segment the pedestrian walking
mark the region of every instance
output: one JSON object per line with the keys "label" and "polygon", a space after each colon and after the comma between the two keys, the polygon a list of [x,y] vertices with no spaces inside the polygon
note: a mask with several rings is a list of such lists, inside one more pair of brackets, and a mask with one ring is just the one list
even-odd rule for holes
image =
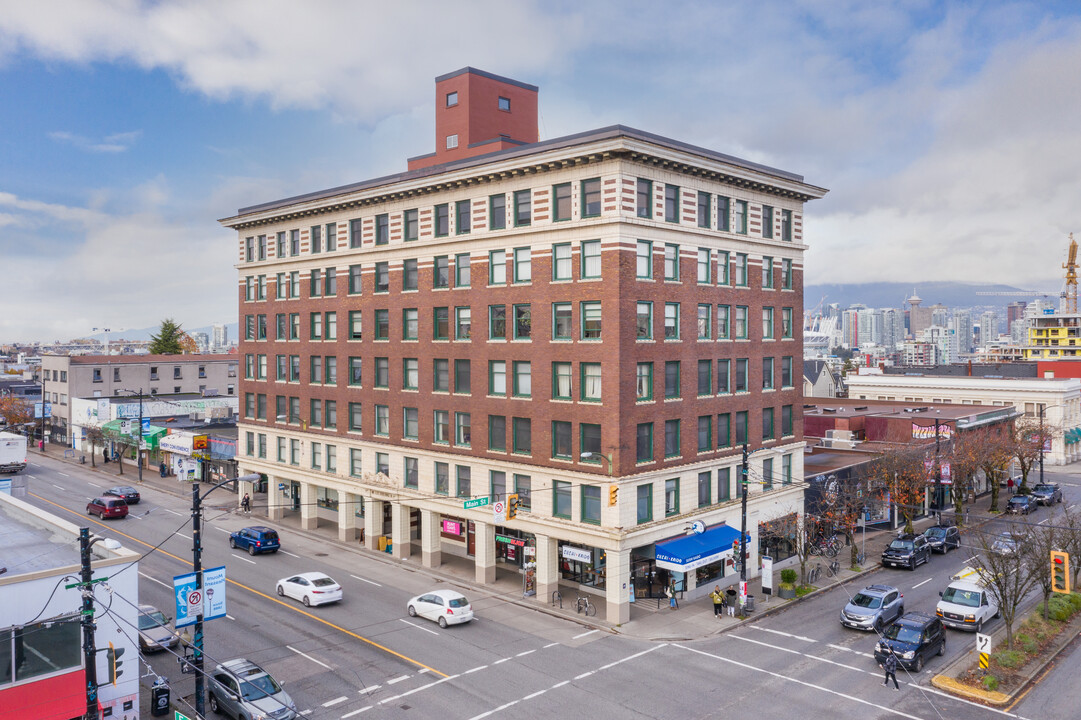
{"label": "pedestrian walking", "polygon": [[884,667],[885,675],[883,685],[888,687],[888,681],[892,678],[895,687],[895,691],[899,691],[899,687],[896,676],[897,662],[896,657],[891,648],[889,650],[883,666]]}
{"label": "pedestrian walking", "polygon": [[103,448],[103,462],[107,464],[110,460],[110,458],[108,448]]}
{"label": "pedestrian walking", "polygon": [[676,595],[675,585],[674,581],[672,581],[666,586],[665,593],[670,601],[670,609],[678,609],[678,603]]}
{"label": "pedestrian walking", "polygon": [[242,509],[246,514],[250,514],[250,507],[251,503],[249,494],[247,492],[241,501],[241,505]]}
{"label": "pedestrian walking", "polygon": [[726,604],[727,614],[731,617],[735,617],[736,601],[736,591],[729,587],[726,591]]}
{"label": "pedestrian walking", "polygon": [[160,464],[159,469],[159,473],[162,478],[165,478],[167,475],[167,468],[166,464],[163,459]]}
{"label": "pedestrian walking", "polygon": [[1013,478],[1012,477],[1007,480],[1008,493],[1011,495],[1013,494],[1014,484]]}
{"label": "pedestrian walking", "polygon": [[720,591],[719,586],[715,586],[714,591],[709,595],[713,603],[715,617],[721,617],[724,612],[725,598],[724,594]]}

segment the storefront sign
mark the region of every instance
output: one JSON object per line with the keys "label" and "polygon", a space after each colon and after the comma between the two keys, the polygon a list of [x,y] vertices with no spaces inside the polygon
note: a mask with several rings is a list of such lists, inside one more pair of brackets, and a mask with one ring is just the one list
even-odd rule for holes
{"label": "storefront sign", "polygon": [[193,437],[190,433],[178,432],[161,437],[159,441],[159,448],[163,451],[179,455],[190,456],[192,452]]}
{"label": "storefront sign", "polygon": [[[926,426],[912,423],[912,435],[913,439],[935,439],[935,425]],[[938,437],[942,440],[948,440],[952,439],[952,426],[945,424],[938,424]]]}
{"label": "storefront sign", "polygon": [[564,545],[562,548],[562,558],[587,563],[592,563],[592,552],[589,550]]}
{"label": "storefront sign", "polygon": [[461,523],[450,520],[443,520],[442,523],[443,532],[454,535],[461,535]]}
{"label": "storefront sign", "polygon": [[762,569],[761,574],[761,586],[764,595],[772,595],[773,566],[773,559],[769,556],[760,556]]}
{"label": "storefront sign", "polygon": [[523,596],[527,597],[536,595],[536,567],[535,563],[528,563],[524,566],[523,581]]}
{"label": "storefront sign", "polygon": [[500,543],[510,544],[519,547],[524,547],[526,543],[523,539],[497,534],[495,537],[496,541]]}

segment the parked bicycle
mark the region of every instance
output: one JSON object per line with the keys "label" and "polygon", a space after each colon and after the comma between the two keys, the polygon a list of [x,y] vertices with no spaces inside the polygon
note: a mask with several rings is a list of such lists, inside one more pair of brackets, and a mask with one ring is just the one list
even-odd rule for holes
{"label": "parked bicycle", "polygon": [[576,602],[576,612],[583,613],[588,617],[595,616],[597,612],[596,605],[591,602],[588,596],[584,596],[578,595]]}
{"label": "parked bicycle", "polygon": [[819,563],[809,569],[807,575],[807,580],[808,584],[814,584],[818,579],[822,568],[821,563]]}
{"label": "parked bicycle", "polygon": [[836,557],[841,546],[840,541],[834,536],[829,538],[821,538],[813,542],[809,547],[811,555],[824,555],[828,557]]}
{"label": "parked bicycle", "polygon": [[832,560],[828,565],[826,571],[828,577],[832,577],[836,576],[839,572],[840,568],[840,564],[837,560]]}

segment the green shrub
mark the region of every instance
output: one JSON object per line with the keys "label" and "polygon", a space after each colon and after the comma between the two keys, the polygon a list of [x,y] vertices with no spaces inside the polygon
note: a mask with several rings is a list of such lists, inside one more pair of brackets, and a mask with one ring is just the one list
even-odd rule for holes
{"label": "green shrub", "polygon": [[999,683],[998,679],[992,675],[987,675],[982,679],[981,683],[986,691],[993,691],[997,690]]}
{"label": "green shrub", "polygon": [[1059,594],[1055,594],[1050,599],[1048,603],[1048,617],[1053,620],[1061,622],[1065,622],[1073,615],[1075,611],[1073,606],[1066,596]]}
{"label": "green shrub", "polygon": [[1027,654],[1034,654],[1038,647],[1038,643],[1035,639],[1024,633],[1020,633],[1014,636],[1014,644]]}
{"label": "green shrub", "polygon": [[794,585],[797,579],[797,573],[795,569],[790,568],[786,568],[781,571],[781,582],[789,584]]}
{"label": "green shrub", "polygon": [[1024,654],[1018,650],[1002,650],[993,654],[996,663],[1000,666],[1007,669],[1013,669],[1019,667],[1024,661]]}
{"label": "green shrub", "polygon": [[1072,594],[1062,596],[1069,601],[1071,605],[1074,609],[1074,612],[1081,611],[1081,594],[1077,593],[1070,593]]}
{"label": "green shrub", "polygon": [[811,592],[815,589],[813,586],[807,585],[802,585],[796,588],[796,593],[797,597],[802,597],[807,594]]}

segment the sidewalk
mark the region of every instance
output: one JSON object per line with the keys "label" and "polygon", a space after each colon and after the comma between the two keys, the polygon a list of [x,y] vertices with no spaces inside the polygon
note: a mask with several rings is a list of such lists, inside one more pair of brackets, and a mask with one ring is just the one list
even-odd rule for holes
{"label": "sidewalk", "polygon": [[[600,629],[640,639],[664,641],[700,639],[718,634],[741,624],[782,610],[798,600],[783,600],[763,594],[759,577],[748,582],[748,593],[755,597],[755,607],[745,620],[738,617],[715,617],[712,601],[707,597],[685,602],[680,599],[678,610],[669,609],[667,598],[641,598],[631,604],[630,621],[618,626],[604,621],[605,607],[603,595],[590,594],[591,601],[598,601],[598,614],[592,618],[575,612],[576,589],[571,586],[561,587],[562,609],[549,598],[523,598],[521,575],[516,568],[497,567],[495,583],[481,585],[475,581],[473,559],[444,552],[440,567],[432,569],[421,566],[419,542],[414,540],[409,558],[398,561],[386,553],[369,551],[359,542],[343,542],[338,539],[336,526],[322,527],[312,530],[301,529],[299,514],[288,514],[280,521],[269,521],[261,510],[266,507],[265,494],[252,496],[253,512],[245,517],[253,523],[265,524],[322,541],[329,545],[430,576],[434,580],[452,583],[466,590],[473,597],[496,597],[519,606],[575,621],[586,627]],[[844,546],[836,558],[813,557],[808,560],[807,568],[822,562],[823,570],[812,594],[821,593],[855,580],[879,567],[878,557],[896,534],[893,530],[867,530],[865,544],[866,564],[859,572],[850,569],[850,548]],[[172,477],[161,478],[156,468],[143,468],[143,483],[138,483],[138,467],[126,460],[123,475],[118,474],[115,463],[102,464],[99,459],[95,470],[108,485],[128,485],[148,487],[180,497],[190,498],[190,484]],[[223,491],[210,499],[209,506],[241,515],[236,496]],[[973,525],[988,520],[989,495],[977,499],[970,511]],[[78,466],[79,454],[65,456],[65,447],[46,445],[46,456]],[[827,577],[825,567],[835,558],[841,566],[836,577]],[[935,523],[933,516],[913,522],[917,533]],[[774,594],[780,583],[780,570],[775,570],[773,580]],[[856,547],[864,548],[863,534],[856,535]],[[34,447],[31,458],[41,452]],[[84,469],[91,469],[88,456]]]}

